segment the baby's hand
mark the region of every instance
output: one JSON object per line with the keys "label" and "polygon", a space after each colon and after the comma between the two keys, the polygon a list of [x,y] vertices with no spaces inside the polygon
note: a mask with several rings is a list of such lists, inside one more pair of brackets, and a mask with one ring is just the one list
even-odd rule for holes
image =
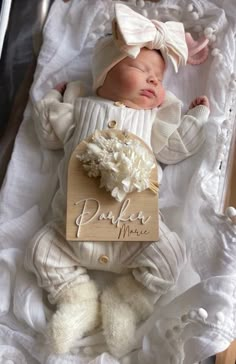
{"label": "baby's hand", "polygon": [[56,90],[62,94],[60,95],[63,95],[67,86],[67,83],[66,82],[62,82],[58,84],[53,88]]}
{"label": "baby's hand", "polygon": [[200,96],[198,97],[191,102],[193,103],[191,103],[189,108],[191,109],[199,105],[203,105],[209,108],[210,108],[209,101],[207,97],[205,96]]}

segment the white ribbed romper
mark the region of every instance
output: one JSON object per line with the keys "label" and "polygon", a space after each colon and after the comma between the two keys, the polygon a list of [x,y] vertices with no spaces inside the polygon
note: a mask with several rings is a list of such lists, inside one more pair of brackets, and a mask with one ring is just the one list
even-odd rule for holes
{"label": "white ribbed romper", "polygon": [[[71,84],[72,94],[69,87],[63,98],[57,90],[50,91],[46,97],[35,105],[34,110],[35,127],[41,144],[47,148],[56,149],[64,147],[65,155],[58,168],[59,180],[59,187],[53,202],[53,213],[54,219],[45,226],[34,236],[29,245],[26,256],[25,264],[27,268],[35,273],[38,280],[38,284],[49,292],[49,299],[51,303],[57,302],[64,289],[89,280],[88,270],[98,270],[111,271],[117,273],[126,273],[130,270],[136,279],[151,291],[161,295],[174,285],[186,260],[186,244],[160,220],[159,241],[154,243],[140,242],[74,242],[66,241],[65,234],[66,189],[68,163],[71,155],[77,144],[97,130],[106,129],[110,121],[116,121],[117,129],[125,129],[143,139],[152,149],[158,161],[168,164],[176,163],[195,153],[200,147],[204,141],[203,125],[209,114],[208,108],[201,105],[192,109],[181,118],[181,102],[172,94],[167,92],[165,101],[161,107],[150,110],[140,110],[128,108],[117,103],[97,97],[76,97],[75,83]],[[104,263],[104,255],[107,259]]]}

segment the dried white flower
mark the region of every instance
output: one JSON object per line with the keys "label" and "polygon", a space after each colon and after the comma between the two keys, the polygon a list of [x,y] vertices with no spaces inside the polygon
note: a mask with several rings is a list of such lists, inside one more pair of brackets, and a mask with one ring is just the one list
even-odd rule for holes
{"label": "dried white flower", "polygon": [[82,163],[84,168],[87,172],[89,177],[100,177],[100,187],[104,187],[108,191],[110,191],[112,196],[119,202],[125,198],[126,194],[135,191],[141,192],[150,187],[150,177],[151,171],[155,166],[155,161],[153,156],[141,142],[135,139],[132,139],[125,134],[121,134],[118,138],[115,133],[110,132],[109,136],[105,137],[98,132],[95,132],[91,142],[87,143],[85,152],[77,156]]}

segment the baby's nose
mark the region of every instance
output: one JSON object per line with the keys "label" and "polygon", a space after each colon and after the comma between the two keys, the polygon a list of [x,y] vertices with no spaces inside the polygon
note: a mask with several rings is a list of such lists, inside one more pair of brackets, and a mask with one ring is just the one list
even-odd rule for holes
{"label": "baby's nose", "polygon": [[152,84],[157,85],[158,84],[158,80],[156,76],[154,75],[150,75],[148,78],[148,82]]}

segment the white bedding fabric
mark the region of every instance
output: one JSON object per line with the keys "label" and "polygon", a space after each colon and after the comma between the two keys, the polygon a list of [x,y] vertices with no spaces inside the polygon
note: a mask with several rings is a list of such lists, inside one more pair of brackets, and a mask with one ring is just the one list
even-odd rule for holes
{"label": "white bedding fabric", "polygon": [[[211,115],[206,127],[207,141],[199,154],[177,165],[165,167],[160,194],[160,205],[167,224],[187,240],[189,248],[189,261],[182,273],[177,286],[159,301],[154,314],[137,331],[137,349],[119,362],[124,363],[143,364],[194,363],[225,349],[236,336],[235,306],[236,302],[236,246],[235,227],[230,220],[219,212],[227,160],[235,113],[233,98],[235,87],[235,20],[236,6],[234,1],[200,0],[189,2],[185,0],[162,0],[157,4],[141,1],[128,1],[134,9],[151,18],[156,17],[155,8],[159,11],[159,19],[164,20],[174,19],[184,21],[186,29],[197,35],[195,26],[212,27],[216,36],[215,46],[220,49],[220,55],[213,57],[210,52],[208,60],[200,66],[188,66],[175,75],[172,69],[168,69],[166,87],[183,100],[185,110],[192,99],[204,93],[209,97],[211,105]],[[31,119],[29,103],[25,112],[24,119],[17,136],[12,157],[0,196],[0,287],[1,291],[0,308],[0,363],[43,363],[112,364],[119,363],[107,353],[101,331],[79,341],[72,354],[58,357],[50,355],[42,333],[46,324],[46,318],[52,314],[44,303],[43,293],[38,287],[34,276],[25,271],[22,265],[26,244],[50,214],[50,203],[56,187],[57,179],[56,171],[62,152],[43,150],[39,145]],[[114,4],[111,0],[96,1],[76,0],[66,3],[56,0],[51,9],[44,30],[44,38],[31,91],[32,100],[38,100],[53,86],[61,81],[79,79],[84,81],[89,91],[91,82],[90,59],[95,40],[109,30]],[[103,282],[108,278],[100,274],[97,278]]]}

